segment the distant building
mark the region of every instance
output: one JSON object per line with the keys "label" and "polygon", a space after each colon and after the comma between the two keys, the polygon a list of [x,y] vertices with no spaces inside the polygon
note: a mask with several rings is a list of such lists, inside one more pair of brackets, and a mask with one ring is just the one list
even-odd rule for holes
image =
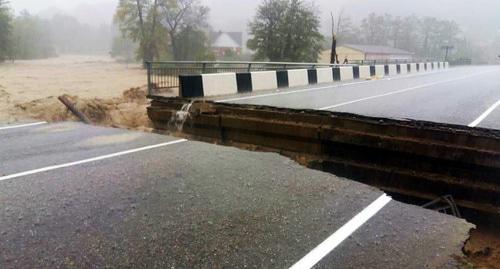
{"label": "distant building", "polygon": [[221,57],[225,56],[229,54],[241,55],[244,47],[243,42],[243,32],[219,32],[215,32],[211,34],[211,45],[214,52],[216,56]]}
{"label": "distant building", "polygon": [[[337,54],[340,62],[342,63],[346,57],[349,61],[378,60],[412,60],[414,53],[403,50],[385,46],[361,45],[344,44],[337,47]],[[330,58],[330,51],[325,51],[322,56],[321,62],[329,62]]]}

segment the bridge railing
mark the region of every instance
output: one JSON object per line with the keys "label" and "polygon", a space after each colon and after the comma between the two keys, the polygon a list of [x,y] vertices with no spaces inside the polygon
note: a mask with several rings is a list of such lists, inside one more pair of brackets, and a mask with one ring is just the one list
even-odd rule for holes
{"label": "bridge railing", "polygon": [[148,86],[149,94],[153,94],[161,91],[179,87],[179,75],[188,74],[196,74],[219,73],[231,72],[240,73],[255,71],[269,71],[278,70],[301,69],[307,69],[323,67],[331,67],[336,65],[320,63],[302,63],[280,62],[254,62],[232,61],[165,61],[161,62],[146,62],[146,64],[148,75]]}
{"label": "bridge railing", "polygon": [[[323,63],[304,63],[282,62],[256,62],[234,61],[159,61],[157,62],[146,62],[148,77],[148,93],[152,95],[177,88],[179,87],[179,75],[188,74],[196,74],[219,73],[231,72],[240,73],[255,71],[270,71],[279,70],[302,69],[309,69],[338,66],[333,64]],[[370,60],[366,61],[350,61],[348,65],[366,65],[381,64],[404,63],[410,63],[406,60]]]}
{"label": "bridge railing", "polygon": [[357,60],[349,61],[350,64],[363,65],[369,65],[388,64],[400,64],[411,63],[416,61],[416,59],[409,60],[403,59],[395,59],[393,60]]}

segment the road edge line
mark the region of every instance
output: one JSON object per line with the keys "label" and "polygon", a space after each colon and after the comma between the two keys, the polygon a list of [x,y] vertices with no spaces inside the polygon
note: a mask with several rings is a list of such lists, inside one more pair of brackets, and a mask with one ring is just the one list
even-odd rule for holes
{"label": "road edge line", "polygon": [[43,122],[39,122],[26,124],[14,125],[10,126],[6,126],[0,127],[0,131],[3,130],[7,130],[19,128],[24,128],[29,127],[42,125],[47,124],[49,123],[44,121]]}
{"label": "road edge line", "polygon": [[376,200],[334,233],[290,268],[291,269],[309,269],[313,267],[338,246],[346,239],[350,236],[364,224],[374,216],[390,202],[392,198],[384,194]]}
{"label": "road edge line", "polygon": [[500,100],[498,100],[495,104],[490,107],[473,122],[472,123],[467,126],[469,127],[476,127],[483,121],[499,106],[500,106]]}
{"label": "road edge line", "polygon": [[78,165],[112,158],[135,153],[154,149],[168,146],[185,142],[189,141],[185,139],[181,139],[177,140],[159,144],[128,150],[115,153],[82,160],[63,164],[50,166],[42,168],[27,171],[9,175],[0,177],[0,182],[7,180],[13,179],[26,176],[45,172],[60,169]]}

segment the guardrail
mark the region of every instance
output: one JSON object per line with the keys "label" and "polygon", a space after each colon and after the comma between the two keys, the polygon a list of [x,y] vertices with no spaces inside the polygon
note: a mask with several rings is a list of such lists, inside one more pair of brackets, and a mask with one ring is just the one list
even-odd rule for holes
{"label": "guardrail", "polygon": [[313,69],[319,67],[331,67],[337,65],[318,63],[302,63],[280,62],[249,62],[227,61],[166,61],[162,62],[146,62],[148,77],[148,86],[149,94],[152,95],[163,90],[179,87],[179,75],[188,74],[196,74],[219,73],[231,72],[240,73],[254,71],[288,70],[291,69]]}
{"label": "guardrail", "polygon": [[234,73],[242,73],[254,71],[269,71],[280,70],[303,69],[314,69],[320,67],[349,66],[356,65],[392,64],[403,63],[410,63],[406,60],[369,60],[367,61],[352,61],[347,65],[339,65],[323,63],[304,63],[282,62],[256,62],[234,61],[174,61],[146,62],[148,78],[148,93],[151,95],[160,94],[163,90],[167,90],[179,87],[179,75],[186,75],[233,72]]}
{"label": "guardrail", "polygon": [[350,64],[361,65],[368,65],[387,64],[401,64],[410,63],[414,62],[419,61],[427,62],[427,60],[423,60],[413,59],[409,60],[403,59],[404,60],[399,59],[395,59],[393,60],[357,60],[349,61]]}
{"label": "guardrail", "polygon": [[455,66],[466,65],[471,65],[472,63],[472,59],[464,58],[459,58],[461,59],[456,59],[448,61],[451,63],[449,64]]}

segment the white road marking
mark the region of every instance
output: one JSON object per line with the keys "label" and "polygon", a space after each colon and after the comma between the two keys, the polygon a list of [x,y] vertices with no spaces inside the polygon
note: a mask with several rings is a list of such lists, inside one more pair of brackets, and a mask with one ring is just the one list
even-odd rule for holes
{"label": "white road marking", "polygon": [[366,208],[343,226],[304,257],[289,269],[310,269],[320,261],[350,236],[365,223],[374,216],[393,199],[385,194],[384,194]]}
{"label": "white road marking", "polygon": [[475,127],[477,126],[485,119],[499,106],[500,106],[500,100],[499,100],[487,110],[478,118],[475,121],[468,125],[470,127]]}
{"label": "white road marking", "polygon": [[236,101],[247,100],[261,98],[274,96],[283,95],[287,95],[297,93],[312,91],[320,90],[330,88],[336,88],[340,86],[341,85],[332,85],[330,86],[320,87],[314,88],[310,88],[298,90],[289,91],[272,93],[259,95],[250,96],[235,98],[228,99],[215,101],[217,103],[233,102]]}
{"label": "white road marking", "polygon": [[28,124],[16,125],[0,127],[0,130],[6,130],[19,128],[23,128],[35,126],[46,124],[48,123],[46,122],[38,122],[34,123],[30,123]]}
{"label": "white road marking", "polygon": [[471,75],[463,76],[458,78],[446,80],[430,83],[403,89],[383,94],[372,96],[354,100],[333,105],[321,108],[318,109],[320,110],[328,110],[339,107],[351,104],[365,101],[369,100],[388,96],[402,93],[419,89],[441,84],[457,81],[466,79],[486,73],[493,72],[491,71],[484,71],[486,72],[482,72]]}
{"label": "white road marking", "polygon": [[297,90],[289,91],[278,92],[266,94],[256,95],[226,99],[222,100],[217,100],[214,102],[219,103],[232,102],[236,101],[247,100],[262,98],[274,96],[285,95],[313,91],[328,89],[332,89],[341,87],[346,86],[361,84],[378,82],[379,81],[386,81],[404,79],[420,76],[433,74],[442,73],[450,70],[445,70],[429,73],[421,73],[409,75],[398,77],[392,77],[376,80],[371,80],[361,81],[349,83],[339,84],[326,86],[313,88],[309,88]]}
{"label": "white road marking", "polygon": [[50,166],[38,169],[28,171],[14,174],[6,176],[0,177],[0,181],[3,181],[31,175],[49,171],[83,164],[112,158],[135,153],[154,149],[168,146],[185,142],[187,142],[186,138],[185,139],[178,140],[165,143],[148,146],[130,150],[115,153],[92,158],[74,162],[67,163],[59,165]]}

